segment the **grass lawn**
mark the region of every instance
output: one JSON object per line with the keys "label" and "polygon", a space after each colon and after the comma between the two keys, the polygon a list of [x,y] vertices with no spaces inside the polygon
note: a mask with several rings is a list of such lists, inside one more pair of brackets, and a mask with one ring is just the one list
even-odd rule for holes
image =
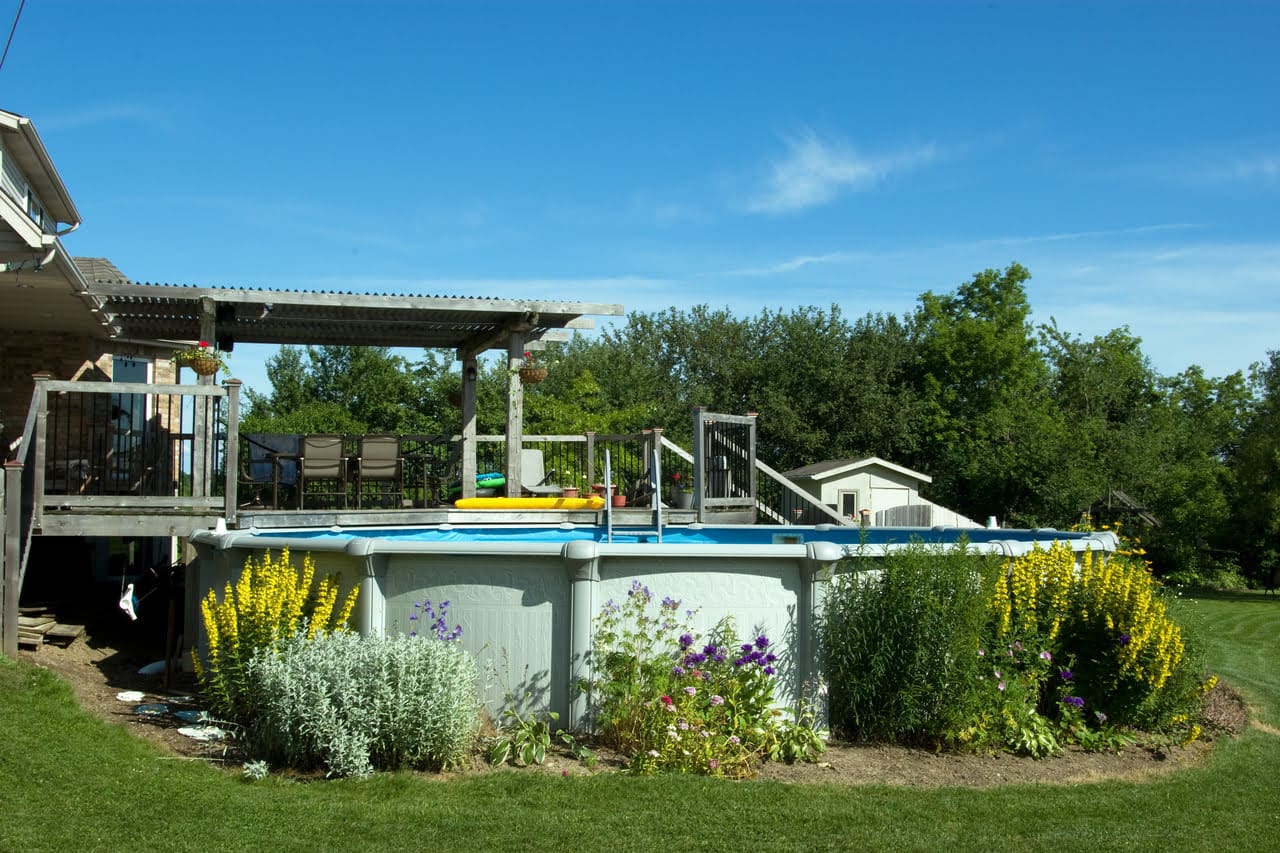
{"label": "grass lawn", "polygon": [[991,790],[805,786],[674,777],[631,778],[614,774],[566,778],[511,771],[445,783],[404,774],[349,781],[295,783],[274,778],[251,784],[199,763],[174,760],[78,709],[68,688],[48,672],[7,660],[0,661],[0,850],[495,850],[500,849],[725,850],[905,849],[912,850],[1277,850],[1280,842],[1280,599],[1238,594],[1188,599],[1183,606],[1204,627],[1212,669],[1244,693],[1256,718],[1271,730],[1255,727],[1219,747],[1206,766],[1144,783],[1111,782],[1071,787],[1017,786]]}

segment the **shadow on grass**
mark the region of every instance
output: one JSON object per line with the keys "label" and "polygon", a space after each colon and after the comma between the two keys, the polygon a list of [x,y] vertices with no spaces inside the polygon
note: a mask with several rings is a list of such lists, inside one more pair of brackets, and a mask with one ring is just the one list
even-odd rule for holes
{"label": "shadow on grass", "polygon": [[1184,587],[1177,590],[1181,596],[1198,599],[1255,604],[1272,604],[1280,606],[1280,595],[1271,592],[1244,590],[1229,590],[1225,591],[1203,588]]}

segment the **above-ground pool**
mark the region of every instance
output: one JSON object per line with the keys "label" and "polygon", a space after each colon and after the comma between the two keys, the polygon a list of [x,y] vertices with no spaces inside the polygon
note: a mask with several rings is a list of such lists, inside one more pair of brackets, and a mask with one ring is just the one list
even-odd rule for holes
{"label": "above-ground pool", "polygon": [[814,630],[826,584],[843,562],[855,557],[876,557],[914,541],[946,548],[964,540],[973,550],[1015,556],[1062,541],[1078,552],[1116,550],[1114,534],[1039,530],[801,526],[678,526],[658,529],[631,527],[606,528],[581,525],[516,526],[447,524],[428,528],[314,528],[194,532],[191,538],[199,557],[193,578],[188,579],[187,625],[199,625],[199,597],[236,580],[247,557],[288,547],[300,566],[302,554],[311,554],[320,573],[338,573],[344,587],[361,587],[353,626],[369,636],[408,631],[415,603],[450,601],[449,623],[463,626],[462,643],[482,663],[493,663],[497,681],[483,699],[496,717],[506,694],[535,696],[534,707],[555,710],[571,729],[583,722],[588,700],[570,685],[591,677],[590,653],[593,621],[607,602],[624,599],[636,580],[660,599],[671,597],[693,612],[694,626],[703,632],[730,616],[742,633],[761,632],[774,639],[781,654],[774,698],[788,705],[819,676]]}
{"label": "above-ground pool", "polygon": [[611,532],[602,526],[566,524],[542,526],[460,525],[447,524],[425,527],[338,528],[246,531],[262,540],[305,541],[308,548],[319,542],[351,542],[376,540],[383,545],[394,543],[489,543],[563,543],[571,541],[587,541],[605,544],[725,545],[753,546],[768,545],[801,545],[812,542],[830,542],[850,553],[882,554],[885,549],[914,542],[936,545],[954,545],[962,541],[978,550],[1022,553],[1037,546],[1044,547],[1055,541],[1077,543],[1104,550],[1114,549],[1115,537],[1107,532],[1080,532],[1049,529],[1031,530],[941,527],[936,528],[807,526],[736,525],[715,526],[696,524],[667,527],[660,531],[652,527],[615,527]]}

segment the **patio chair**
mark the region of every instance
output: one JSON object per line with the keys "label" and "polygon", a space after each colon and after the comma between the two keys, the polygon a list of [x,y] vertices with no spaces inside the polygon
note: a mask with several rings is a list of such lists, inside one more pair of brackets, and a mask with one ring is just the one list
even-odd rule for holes
{"label": "patio chair", "polygon": [[377,487],[376,497],[378,506],[396,506],[403,498],[403,475],[404,459],[399,436],[387,434],[373,434],[361,436],[359,454],[355,460],[356,498],[358,508],[366,504],[366,486],[371,484]]}
{"label": "patio chair", "polygon": [[245,449],[239,471],[238,490],[238,504],[241,508],[270,506],[273,510],[279,508],[279,491],[281,486],[291,489],[296,483],[299,436],[295,434],[253,433],[242,433],[240,437]]}
{"label": "patio chair", "polygon": [[299,509],[305,508],[307,499],[334,498],[345,509],[348,505],[347,478],[347,461],[343,451],[343,436],[334,434],[312,434],[303,437],[299,461]]}
{"label": "patio chair", "polygon": [[549,471],[544,471],[544,462],[542,450],[537,449],[521,449],[521,492],[537,496],[559,496],[562,491],[562,486],[548,482],[555,476],[556,472],[554,468]]}

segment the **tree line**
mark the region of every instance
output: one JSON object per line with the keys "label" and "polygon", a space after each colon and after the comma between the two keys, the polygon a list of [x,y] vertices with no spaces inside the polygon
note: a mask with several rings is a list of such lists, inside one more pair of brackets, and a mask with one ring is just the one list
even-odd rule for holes
{"label": "tree line", "polygon": [[[758,412],[758,455],[779,471],[826,459],[875,455],[933,476],[927,497],[973,518],[997,517],[1019,527],[1068,526],[1099,498],[1121,490],[1160,524],[1142,532],[1159,570],[1193,583],[1268,579],[1280,564],[1280,350],[1246,370],[1211,378],[1195,365],[1171,377],[1158,374],[1126,326],[1086,340],[1051,323],[1033,324],[1025,286],[1030,273],[1017,264],[978,273],[951,293],[925,292],[911,313],[847,318],[840,309],[809,306],[742,317],[706,306],[631,314],[618,326],[549,346],[539,359],[553,366],[546,381],[525,389],[527,433],[626,433],[660,425],[672,439],[688,445],[694,405],[731,413]],[[285,347],[269,363],[270,393],[248,392],[245,431],[449,433],[457,429],[457,410],[445,401],[460,383],[452,354],[428,350],[414,362],[385,348]],[[482,365],[477,414],[481,432],[499,432],[505,427],[506,362]]]}

